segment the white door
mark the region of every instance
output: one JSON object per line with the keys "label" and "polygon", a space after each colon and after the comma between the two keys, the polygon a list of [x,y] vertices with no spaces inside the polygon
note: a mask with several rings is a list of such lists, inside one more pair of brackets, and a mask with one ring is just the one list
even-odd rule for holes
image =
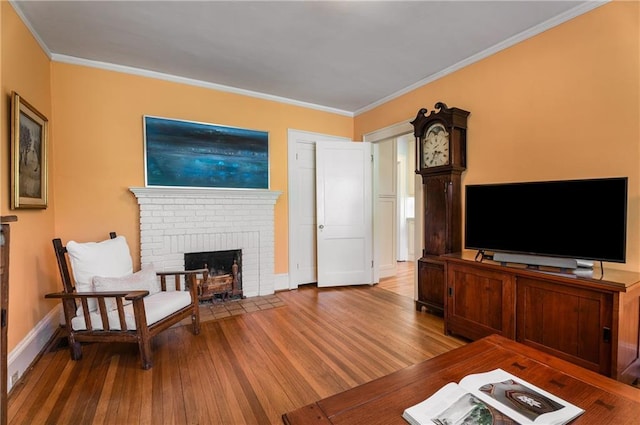
{"label": "white door", "polygon": [[296,285],[316,282],[317,278],[316,271],[316,212],[315,189],[315,143],[300,141],[297,145],[296,159],[295,164],[297,177],[290,186],[290,191],[296,191],[296,202],[290,210],[290,218],[293,222],[295,230],[289,237],[292,242],[290,249],[295,258],[295,269],[289,271]]}
{"label": "white door", "polygon": [[348,139],[333,136],[290,129],[288,133],[288,201],[289,223],[288,229],[289,239],[289,289],[296,289],[298,285],[317,282],[316,239],[317,228],[316,223],[316,161],[315,152],[316,140],[331,140],[343,143],[351,143]]}
{"label": "white door", "polygon": [[367,143],[345,143],[329,141],[317,141],[316,146],[316,192],[317,214],[317,252],[318,278],[317,283],[319,287],[346,285],[369,284],[373,283],[372,223],[372,202],[371,145]]}

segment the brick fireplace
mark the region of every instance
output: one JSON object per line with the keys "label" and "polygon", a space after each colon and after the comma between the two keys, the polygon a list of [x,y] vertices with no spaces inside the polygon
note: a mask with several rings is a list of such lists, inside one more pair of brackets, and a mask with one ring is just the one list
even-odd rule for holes
{"label": "brick fireplace", "polygon": [[185,270],[184,253],[209,251],[242,250],[242,286],[244,297],[273,294],[275,286],[274,265],[274,211],[275,203],[281,192],[264,190],[240,190],[185,188],[163,188],[155,187],[145,188],[131,187],[131,191],[136,196],[140,209],[140,242],[141,264],[153,263],[157,270]]}

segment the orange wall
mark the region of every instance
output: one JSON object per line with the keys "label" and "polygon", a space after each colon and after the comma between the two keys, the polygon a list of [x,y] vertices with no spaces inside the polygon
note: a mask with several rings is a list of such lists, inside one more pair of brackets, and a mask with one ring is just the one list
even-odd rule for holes
{"label": "orange wall", "polygon": [[1,72],[2,100],[0,104],[1,127],[0,170],[0,207],[2,215],[17,215],[18,221],[11,226],[8,350],[13,349],[51,309],[51,303],[44,301],[43,294],[57,290],[58,285],[51,241],[54,234],[54,217],[55,201],[53,196],[49,196],[48,208],[43,210],[10,210],[10,151],[9,147],[10,97],[12,91],[16,91],[28,102],[49,119],[49,154],[54,150],[55,140],[52,136],[55,125],[52,113],[50,75],[50,62],[37,43],[8,2],[2,2],[1,31]]}
{"label": "orange wall", "polygon": [[129,238],[133,257],[139,261],[139,211],[136,199],[128,188],[134,186],[144,186],[143,131],[143,114],[204,122],[268,131],[270,147],[270,189],[283,192],[276,204],[275,249],[275,273],[287,273],[287,132],[289,128],[348,137],[353,133],[353,119],[349,117],[187,85],[81,66],[54,62],[52,66],[53,108],[56,112],[56,140],[62,141],[56,149],[54,160],[56,211],[56,232],[62,239],[93,240],[106,237],[111,229]]}
{"label": "orange wall", "polygon": [[[86,240],[104,237],[112,229],[130,238],[134,258],[139,258],[138,206],[128,187],[144,185],[142,116],[146,114],[265,130],[270,133],[271,189],[284,192],[276,206],[276,273],[287,273],[287,128],[359,138],[364,134],[414,117],[420,107],[432,108],[437,101],[470,110],[468,158],[469,169],[464,176],[464,183],[622,175],[630,177],[628,264],[620,267],[639,270],[640,76],[639,6],[637,2],[613,2],[385,104],[354,119],[333,114],[181,84],[62,63],[51,63],[7,2],[2,2],[0,79],[4,101],[0,102],[2,145],[0,149],[0,206],[3,215],[16,214],[20,220],[12,226],[9,350],[13,349],[56,304],[43,300],[43,294],[57,290],[60,285],[50,240],[56,236]],[[46,210],[9,210],[8,95],[14,89],[50,119],[49,170],[50,183],[49,206]]]}
{"label": "orange wall", "polygon": [[[616,268],[640,271],[640,4],[636,2],[613,2],[603,6],[378,107],[355,118],[355,138],[359,139],[364,134],[414,117],[422,106],[432,110],[437,100],[471,112],[468,122],[468,169],[463,176],[463,184],[497,182],[614,176],[629,176],[627,263],[607,265]],[[591,199],[584,202],[585,209],[599,200]],[[597,239],[598,224],[593,223],[592,232]]]}

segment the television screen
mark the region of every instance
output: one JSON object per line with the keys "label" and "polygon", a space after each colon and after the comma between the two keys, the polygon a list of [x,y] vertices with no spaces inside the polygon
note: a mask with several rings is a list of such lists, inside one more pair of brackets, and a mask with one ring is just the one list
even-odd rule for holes
{"label": "television screen", "polygon": [[616,262],[625,262],[626,246],[627,177],[614,178],[473,185],[466,185],[465,228],[465,248],[471,249]]}

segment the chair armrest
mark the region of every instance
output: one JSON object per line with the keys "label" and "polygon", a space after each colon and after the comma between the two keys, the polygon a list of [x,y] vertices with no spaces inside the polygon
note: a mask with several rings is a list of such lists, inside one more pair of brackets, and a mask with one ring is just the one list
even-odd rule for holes
{"label": "chair armrest", "polygon": [[169,276],[182,275],[195,274],[208,272],[208,269],[204,268],[200,269],[189,270],[177,271],[156,271],[156,275],[161,276]]}
{"label": "chair armrest", "polygon": [[136,291],[121,291],[99,292],[84,292],[70,293],[62,292],[46,294],[45,298],[73,299],[84,298],[106,298],[123,297],[127,300],[132,300],[144,298],[145,296],[149,295],[149,291],[143,290],[138,290]]}
{"label": "chair armrest", "polygon": [[[201,273],[204,280],[208,274],[208,269],[203,268],[201,269],[177,271],[157,271],[156,275],[160,277],[161,289],[166,292],[168,283],[174,282],[172,285],[175,290],[181,290],[185,289],[189,291],[193,294],[194,300],[197,299],[196,276]],[[185,288],[181,288],[181,279],[184,278]]]}
{"label": "chair armrest", "polygon": [[45,298],[57,298],[62,300],[65,322],[68,329],[72,329],[72,319],[77,316],[77,309],[76,300],[79,299],[82,306],[82,316],[84,319],[86,330],[93,331],[93,326],[88,304],[88,298],[96,299],[97,303],[97,311],[100,315],[103,330],[110,331],[108,315],[109,313],[105,300],[107,298],[115,298],[117,312],[120,325],[120,330],[127,331],[123,299],[133,302],[133,311],[137,327],[138,326],[146,328],[146,314],[144,306],[143,298],[149,295],[149,291],[145,290],[137,290],[133,291],[88,292],[65,293],[67,292],[50,293],[45,295]]}

